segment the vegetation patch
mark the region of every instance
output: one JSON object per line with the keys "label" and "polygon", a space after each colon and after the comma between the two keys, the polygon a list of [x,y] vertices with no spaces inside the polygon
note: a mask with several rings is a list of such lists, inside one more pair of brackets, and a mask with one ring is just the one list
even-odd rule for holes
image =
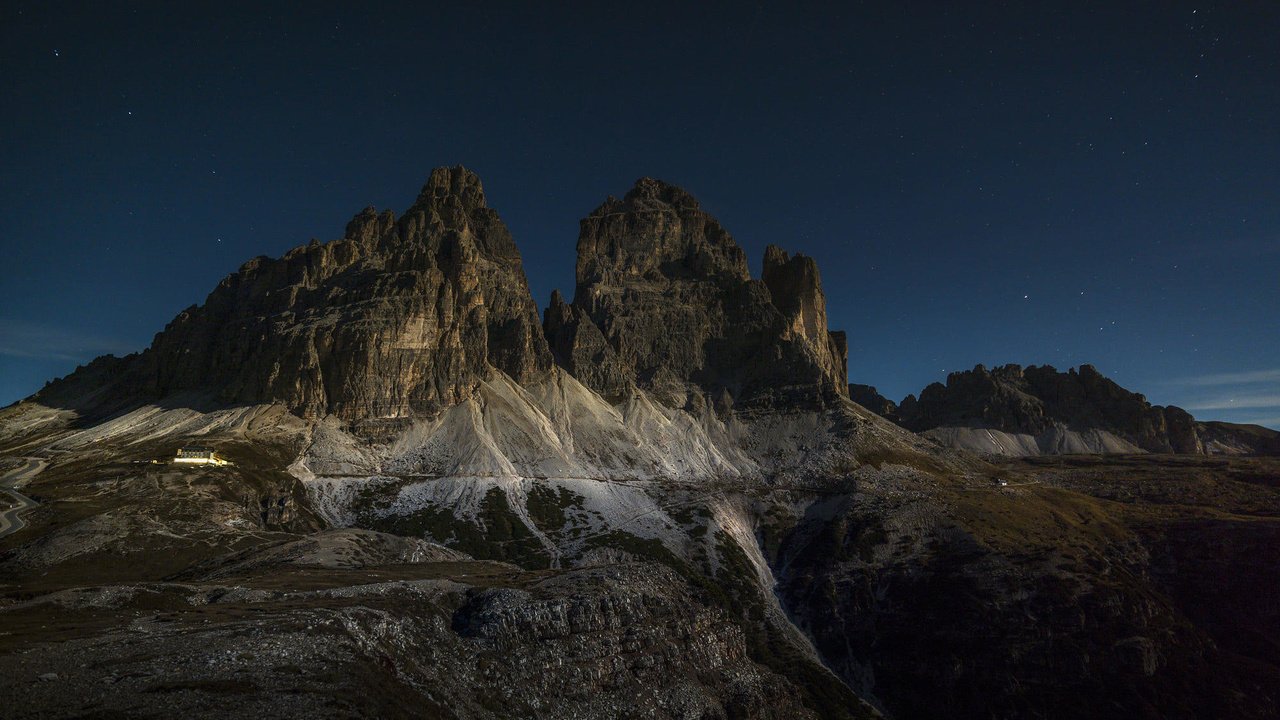
{"label": "vegetation patch", "polygon": [[527,494],[526,508],[530,518],[539,529],[546,533],[562,533],[570,518],[566,511],[572,508],[581,508],[584,500],[582,496],[563,487],[553,488],[547,485],[535,483]]}
{"label": "vegetation patch", "polygon": [[404,536],[427,538],[469,554],[476,559],[511,562],[527,569],[542,569],[550,566],[550,558],[540,540],[511,509],[505,491],[496,487],[490,489],[483,500],[475,522],[458,519],[450,508],[427,507],[408,514],[380,517],[365,514],[360,519],[360,526]]}

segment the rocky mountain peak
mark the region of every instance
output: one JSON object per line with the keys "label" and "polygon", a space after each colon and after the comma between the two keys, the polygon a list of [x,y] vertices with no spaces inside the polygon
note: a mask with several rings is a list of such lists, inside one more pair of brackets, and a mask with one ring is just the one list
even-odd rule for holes
{"label": "rocky mountain peak", "polygon": [[807,344],[826,376],[833,378],[843,387],[847,387],[846,369],[848,352],[846,334],[841,331],[829,332],[825,300],[817,264],[813,258],[800,254],[792,256],[776,245],[769,245],[766,249],[763,266],[762,281],[768,289],[773,304],[784,317],[788,333]]}
{"label": "rocky mountain peak", "polygon": [[829,333],[819,275],[813,259],[798,255],[793,259],[777,248],[770,250],[765,281],[751,279],[744,253],[722,225],[682,188],[644,177],[620,201],[612,196],[581,222],[578,245],[577,288],[571,311],[554,302],[544,319],[544,329],[558,361],[589,386],[607,397],[622,391],[622,380],[645,388],[664,403],[677,408],[709,396],[722,410],[737,402],[818,402],[825,394],[846,395],[845,364],[847,356],[843,333]]}
{"label": "rocky mountain peak", "polygon": [[967,427],[991,429],[1009,433],[1048,438],[1048,433],[1106,431],[1134,447],[1155,452],[1199,453],[1206,451],[1197,422],[1181,408],[1152,406],[1143,395],[1124,389],[1088,363],[1062,373],[1050,365],[1024,367],[1012,364],[989,369],[980,364],[971,370],[949,373],[945,385],[933,382],[922,391],[918,399],[906,397],[891,418],[914,431]]}
{"label": "rocky mountain peak", "polygon": [[480,178],[463,166],[433,170],[415,203],[401,216],[367,206],[353,217],[338,240],[300,245],[279,258],[257,257],[221,282],[202,304],[179,313],[141,357],[127,362],[131,387],[161,397],[191,390],[231,403],[279,403],[303,418],[333,416],[373,435],[419,417],[431,417],[474,396],[481,384],[500,371],[519,384],[538,382],[557,363],[609,401],[618,402],[642,388],[670,408],[706,408],[818,406],[847,394],[845,334],[829,331],[820,276],[814,259],[770,247],[762,281],[750,278],[744,253],[721,224],[682,188],[644,177],[620,200],[611,197],[581,222],[576,293],[572,302],[556,291],[540,323],[515,242],[496,211],[487,206]]}
{"label": "rocky mountain peak", "polygon": [[595,283],[615,283],[624,277],[655,278],[721,279],[725,281],[745,281],[750,277],[744,252],[717,220],[702,210],[696,199],[680,188],[651,178],[641,178],[622,200],[611,197],[580,222],[577,273],[579,291]]}
{"label": "rocky mountain peak", "polygon": [[453,167],[441,167],[433,170],[414,205],[435,202],[451,197],[457,198],[469,210],[488,206],[487,205],[482,183],[477,174],[460,165]]}
{"label": "rocky mountain peak", "polygon": [[302,417],[333,415],[353,423],[393,421],[434,413],[468,398],[482,380],[497,369],[524,383],[550,369],[551,361],[515,243],[498,214],[486,206],[481,182],[472,171],[457,167],[433,170],[417,201],[401,218],[366,207],[347,224],[343,239],[297,247],[278,259],[258,258],[224,280],[201,306],[182,312],[156,339],[144,359],[147,382],[159,396],[183,390],[211,391],[224,400],[236,402],[280,402]]}
{"label": "rocky mountain peak", "polygon": [[372,248],[378,239],[388,234],[395,223],[396,218],[393,212],[389,210],[379,213],[373,206],[368,206],[349,221],[344,232],[344,238],[354,241],[364,248]]}
{"label": "rocky mountain peak", "polygon": [[[897,404],[880,394],[876,387],[869,385],[852,383],[848,386],[850,399],[867,409],[891,420],[897,421],[899,409]],[[908,395],[910,402],[914,403],[915,397]]]}
{"label": "rocky mountain peak", "polygon": [[700,205],[696,198],[686,191],[679,187],[651,177],[643,177],[638,179],[624,197],[624,202],[629,203],[635,207],[639,207],[659,205],[678,208],[686,208],[692,210],[701,210]]}

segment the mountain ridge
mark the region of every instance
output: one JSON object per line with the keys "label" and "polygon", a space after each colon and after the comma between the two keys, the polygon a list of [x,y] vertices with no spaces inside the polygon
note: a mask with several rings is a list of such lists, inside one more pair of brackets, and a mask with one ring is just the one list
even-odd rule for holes
{"label": "mountain ridge", "polygon": [[949,373],[945,383],[930,383],[917,397],[912,393],[896,404],[866,385],[851,385],[851,396],[864,406],[910,430],[924,434],[951,447],[1001,455],[1025,455],[1082,452],[1122,453],[1137,452],[1188,454],[1280,454],[1280,433],[1255,426],[1198,421],[1180,407],[1151,405],[1144,395],[1124,389],[1087,363],[1060,373],[1052,366],[1002,365],[989,370],[980,363],[971,370]]}
{"label": "mountain ridge", "polygon": [[[539,319],[514,239],[487,201],[479,176],[459,166],[434,170],[405,214],[366,208],[353,216],[340,239],[297,246],[278,258],[255,257],[220,282],[204,303],[181,311],[143,352],[123,358],[102,358],[39,391],[31,400],[70,407],[83,419],[124,417],[143,401],[164,406],[168,397],[201,397],[211,406],[278,404],[308,423],[332,421],[334,449],[317,449],[318,457],[347,456],[337,465],[371,474],[385,470],[471,475],[664,477],[726,473],[744,480],[805,469],[843,467],[892,447],[892,454],[930,468],[940,462],[928,443],[884,424],[848,399],[846,334],[829,330],[820,276],[814,259],[769,245],[761,278],[751,277],[743,250],[688,191],[644,176],[619,200],[611,195],[581,221],[574,300],[555,291]],[[673,463],[649,449],[659,437],[685,448],[686,456]],[[796,429],[761,441],[757,428],[780,423]],[[371,451],[347,450],[372,441]]]}

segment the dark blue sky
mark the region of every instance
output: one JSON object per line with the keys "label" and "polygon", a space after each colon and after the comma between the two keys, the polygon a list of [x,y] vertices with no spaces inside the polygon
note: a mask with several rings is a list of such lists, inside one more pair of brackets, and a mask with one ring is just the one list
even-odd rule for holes
{"label": "dark blue sky", "polygon": [[0,403],[11,402],[99,353],[141,350],[164,324],[250,257],[339,236],[346,221],[366,204],[403,211],[434,166],[463,163],[481,173],[489,197],[517,238],[538,303],[555,287],[572,291],[577,220],[645,174],[686,186],[737,236],[757,271],[766,243],[813,255],[822,269],[832,325],[850,332],[850,376],[896,399],[974,363],[1091,364],[1155,402],[1181,404],[1200,417],[1280,424],[1280,6],[1275,3],[843,3],[797,10],[788,4],[602,4],[425,8],[429,3],[248,12],[186,4],[7,2],[0,11]]}

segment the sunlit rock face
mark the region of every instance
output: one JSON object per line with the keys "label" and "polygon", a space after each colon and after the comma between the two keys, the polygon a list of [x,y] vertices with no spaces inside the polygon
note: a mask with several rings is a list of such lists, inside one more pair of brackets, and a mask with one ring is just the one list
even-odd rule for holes
{"label": "sunlit rock face", "polygon": [[298,247],[278,259],[256,257],[219,284],[203,305],[184,310],[158,335],[149,351],[127,363],[131,389],[158,398],[194,389],[231,403],[279,402],[303,418],[334,416],[357,425],[395,427],[412,418],[432,416],[473,396],[480,383],[499,371],[523,386],[544,379],[554,360],[609,402],[621,402],[640,388],[671,409],[714,409],[722,415],[734,408],[820,407],[847,395],[845,334],[829,332],[820,277],[813,259],[769,246],[762,279],[751,279],[744,253],[728,233],[687,191],[645,177],[621,200],[610,198],[582,221],[578,248],[576,293],[572,304],[556,294],[540,323],[513,237],[488,204],[476,175],[461,167],[437,169],[403,217],[366,208],[349,223],[342,239]]}
{"label": "sunlit rock face", "polygon": [[611,197],[581,221],[577,265],[577,288],[571,308],[557,298],[548,312],[545,327],[558,361],[593,389],[605,395],[619,394],[626,378],[672,408],[712,404],[719,409],[821,404],[826,399],[846,395],[844,335],[827,331],[825,304],[815,263],[802,255],[792,258],[772,246],[765,260],[765,280],[751,279],[744,253],[724,228],[687,192],[657,180],[643,177],[621,200]]}
{"label": "sunlit rock face", "polygon": [[551,366],[516,244],[497,213],[487,206],[479,178],[462,167],[435,169],[413,206],[400,218],[368,208],[350,222],[342,239],[295,248],[280,259],[256,258],[225,279],[201,306],[185,310],[157,337],[150,352],[153,388],[162,395],[189,388],[215,388],[223,400],[239,402],[279,401],[304,418],[332,414],[349,421],[408,417],[435,412],[466,399],[494,368],[522,382],[536,379]]}

